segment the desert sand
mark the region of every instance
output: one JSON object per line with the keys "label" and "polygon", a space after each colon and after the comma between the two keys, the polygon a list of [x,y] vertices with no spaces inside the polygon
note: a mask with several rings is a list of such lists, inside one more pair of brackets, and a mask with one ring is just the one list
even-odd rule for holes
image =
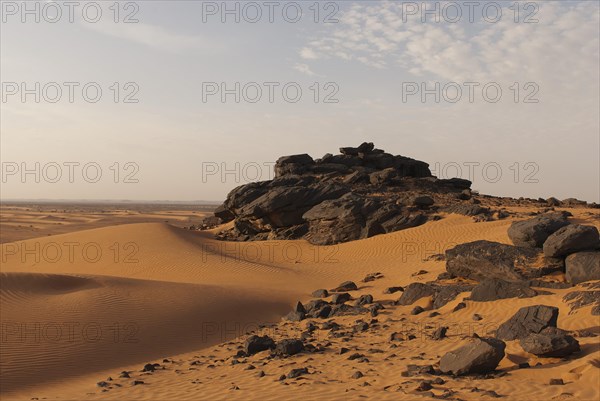
{"label": "desert sand", "polygon": [[[324,352],[304,353],[286,359],[266,358],[263,352],[233,363],[238,348],[251,331],[276,338],[298,338],[308,322],[290,322],[280,319],[299,301],[309,301],[313,290],[333,287],[348,279],[360,284],[353,297],[371,293],[377,301],[396,300],[400,294],[383,294],[385,288],[433,280],[446,269],[444,261],[431,257],[461,243],[483,239],[510,244],[507,232],[513,218],[477,223],[470,217],[451,214],[414,228],[337,245],[315,246],[303,241],[223,242],[213,238],[218,230],[192,231],[162,222],[114,225],[82,230],[82,225],[73,224],[70,232],[3,243],[0,296],[2,306],[1,383],[2,400],[104,400],[291,399],[420,399],[424,393],[416,392],[418,378],[401,376],[408,364],[436,364],[444,353],[458,347],[474,332],[484,335],[512,316],[521,306],[542,304],[560,307],[558,326],[569,331],[600,334],[600,320],[587,306],[573,311],[561,298],[582,285],[567,289],[545,289],[549,294],[530,298],[480,302],[465,301],[467,308],[452,312],[462,295],[438,310],[439,316],[408,314],[414,306],[390,306],[379,312],[376,326],[347,338],[332,338],[326,330],[315,330],[315,343],[326,346]],[[487,379],[444,376],[442,384],[434,384],[432,392],[450,399],[477,400],[499,396],[512,400],[600,400],[600,336],[578,336],[582,351],[569,359],[538,358],[523,351],[517,341],[508,341],[506,355],[498,369],[505,374]],[[597,209],[568,209],[576,222],[600,227]],[[390,343],[390,334],[408,326],[421,328],[416,340]],[[432,341],[427,333],[441,324],[451,327],[444,341]],[[305,366],[311,373],[296,380],[279,380],[280,375]],[[334,319],[339,325],[352,327],[361,316],[345,316]],[[12,221],[32,219],[30,211],[13,210]],[[382,272],[383,278],[364,283],[360,279],[371,273]],[[140,372],[146,363],[160,363],[155,372]],[[347,359],[353,352],[366,356],[367,361]],[[562,378],[565,385],[548,385],[550,378]],[[424,297],[415,304],[427,307],[431,300]],[[531,368],[517,369],[522,362],[528,362]],[[473,314],[479,314],[484,319],[474,322]],[[129,372],[129,378],[119,378],[122,371]],[[349,348],[349,353],[340,354],[341,347]],[[364,376],[352,378],[358,370]]]}
{"label": "desert sand", "polygon": [[3,202],[0,206],[0,216],[2,228],[0,235],[0,243],[12,242],[32,238],[78,231],[91,228],[112,226],[137,222],[165,222],[178,227],[190,226],[196,224],[209,214],[214,207],[198,205],[160,205],[148,203],[125,203],[118,204],[85,202],[80,203],[50,202],[38,204],[33,204],[25,202]]}

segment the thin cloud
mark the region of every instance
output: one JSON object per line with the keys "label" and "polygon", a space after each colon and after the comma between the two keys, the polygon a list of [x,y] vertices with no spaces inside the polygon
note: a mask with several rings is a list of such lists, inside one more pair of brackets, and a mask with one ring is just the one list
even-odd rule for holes
{"label": "thin cloud", "polygon": [[157,49],[170,52],[179,53],[189,50],[200,49],[213,51],[219,49],[214,43],[200,36],[187,35],[171,32],[160,26],[144,23],[121,24],[101,23],[95,24],[82,24],[86,27],[96,32],[109,36],[125,40]]}
{"label": "thin cloud", "polygon": [[310,76],[314,76],[316,75],[310,68],[307,64],[297,63],[294,67],[294,69],[306,75]]}

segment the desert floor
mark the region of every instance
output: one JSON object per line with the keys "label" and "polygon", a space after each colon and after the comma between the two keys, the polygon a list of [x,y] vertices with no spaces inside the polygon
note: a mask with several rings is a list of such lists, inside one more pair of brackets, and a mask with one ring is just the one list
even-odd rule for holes
{"label": "desert floor", "polygon": [[[327,344],[325,352],[299,355],[285,359],[268,359],[262,352],[235,365],[234,356],[248,332],[266,333],[277,339],[299,337],[307,324],[280,321],[297,301],[309,301],[312,290],[334,287],[345,280],[354,280],[361,287],[351,295],[372,294],[375,300],[397,300],[401,294],[382,294],[386,287],[433,280],[445,270],[445,262],[430,258],[457,244],[482,239],[510,243],[506,232],[512,219],[476,223],[470,217],[451,215],[412,229],[338,245],[317,247],[304,241],[224,242],[213,240],[214,231],[192,231],[181,228],[195,223],[206,213],[181,208],[125,210],[122,206],[103,211],[98,208],[3,206],[0,292],[2,329],[0,375],[1,400],[80,400],[317,399],[421,399],[416,378],[401,376],[408,364],[436,364],[444,353],[460,346],[473,331],[483,336],[509,318],[522,306],[540,304],[559,306],[559,328],[600,334],[600,317],[591,315],[589,306],[572,311],[562,299],[564,294],[584,287],[545,291],[552,293],[531,298],[483,302],[466,301],[467,308],[451,312],[462,296],[441,308],[437,317],[408,314],[415,305],[390,307],[379,312],[378,325],[347,340],[330,337],[325,329],[314,332],[318,343]],[[600,336],[578,336],[583,351],[567,360],[537,358],[523,351],[516,340],[508,343],[506,356],[498,368],[506,375],[485,379],[443,377],[445,382],[433,387],[434,396],[453,390],[448,399],[483,400],[500,396],[509,400],[600,400]],[[422,329],[416,340],[391,343],[388,336],[408,325]],[[575,221],[600,226],[597,209],[569,209]],[[446,339],[433,342],[426,333],[440,324],[451,326]],[[296,380],[277,380],[296,367],[307,367],[311,373]],[[362,315],[334,318],[341,325],[353,326]],[[362,284],[362,277],[380,271],[384,278]],[[153,373],[140,372],[149,361],[162,365]],[[369,361],[347,360],[354,352],[364,354]],[[548,385],[550,378],[562,378],[566,385]],[[110,389],[95,384],[110,377]],[[531,368],[517,369],[521,362],[529,362]],[[416,303],[427,308],[429,299],[422,299]],[[351,378],[356,371],[364,373],[362,379]],[[121,371],[128,371],[131,378],[119,378]],[[350,353],[339,354],[340,347],[350,348]],[[474,313],[484,318],[474,322]],[[145,384],[133,385],[134,380],[141,380]],[[428,273],[413,276],[422,269]]]}

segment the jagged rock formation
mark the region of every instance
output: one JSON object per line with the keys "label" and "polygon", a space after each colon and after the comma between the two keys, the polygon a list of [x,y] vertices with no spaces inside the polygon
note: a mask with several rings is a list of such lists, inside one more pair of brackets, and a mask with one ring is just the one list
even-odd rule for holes
{"label": "jagged rock formation", "polygon": [[[219,238],[229,240],[304,239],[314,244],[322,245],[339,243],[391,232],[423,224],[437,212],[461,204],[468,206],[473,204],[470,194],[470,181],[462,179],[438,179],[432,176],[427,163],[402,156],[396,156],[374,148],[373,143],[364,143],[357,147],[343,147],[338,155],[327,154],[316,160],[306,154],[281,157],[275,164],[275,179],[240,186],[231,191],[223,205],[215,211],[215,216],[226,222],[233,221],[233,227],[220,233]],[[487,213],[487,209],[478,208],[479,213]]]}

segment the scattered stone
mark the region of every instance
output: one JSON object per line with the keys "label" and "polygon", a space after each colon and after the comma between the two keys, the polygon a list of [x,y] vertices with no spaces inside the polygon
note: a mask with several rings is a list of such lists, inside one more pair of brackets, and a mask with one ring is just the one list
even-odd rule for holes
{"label": "scattered stone", "polygon": [[571,224],[560,229],[548,237],[543,246],[544,254],[548,257],[563,257],[573,253],[591,250],[595,250],[600,248],[600,235],[596,226],[590,226]]}
{"label": "scattered stone", "polygon": [[257,373],[257,377],[260,378],[265,376],[265,372],[262,370]]}
{"label": "scattered stone", "polygon": [[160,367],[160,364],[156,363],[153,364],[149,363],[143,366],[142,372],[153,372],[157,369],[156,368]]}
{"label": "scattered stone", "polygon": [[477,314],[473,314],[472,319],[475,321],[481,321],[483,318],[482,319],[481,315]]}
{"label": "scattered stone", "polygon": [[401,375],[405,377],[419,376],[427,374],[431,375],[435,373],[435,371],[432,365],[419,365],[409,364],[406,371],[401,372]]}
{"label": "scattered stone", "polygon": [[421,306],[416,306],[410,311],[411,315],[417,315],[425,311]]}
{"label": "scattered stone", "polygon": [[422,392],[431,390],[433,387],[430,380],[423,380],[415,390],[418,392]]}
{"label": "scattered stone", "polygon": [[247,355],[253,355],[259,352],[275,348],[275,342],[270,337],[265,335],[260,337],[256,335],[253,335],[247,339],[244,344],[244,350]]}
{"label": "scattered stone", "polygon": [[119,377],[122,378],[130,378],[130,376],[129,372],[125,371],[123,371],[121,372]]}
{"label": "scattered stone", "polygon": [[382,273],[378,272],[376,273],[371,273],[366,276],[362,281],[363,282],[370,282],[375,280],[380,279],[384,277]]}
{"label": "scattered stone", "polygon": [[317,289],[319,290],[315,290],[311,295],[316,298],[325,298],[329,296],[329,292],[325,289]]}
{"label": "scattered stone", "polygon": [[373,303],[373,296],[369,294],[365,294],[367,295],[362,295],[356,300],[355,305],[362,305],[369,304]]}
{"label": "scattered stone", "polygon": [[358,290],[358,289],[357,285],[353,282],[352,281],[348,281],[341,283],[339,286],[332,290],[332,291],[336,292],[340,292],[353,291]]}
{"label": "scattered stone", "polygon": [[353,379],[358,379],[363,377],[364,376],[362,372],[358,371],[356,371],[352,376]]}
{"label": "scattered stone", "polygon": [[354,332],[363,332],[368,330],[369,328],[369,324],[365,322],[358,322],[353,328]]}
{"label": "scattered stone", "polygon": [[555,327],[547,327],[540,332],[531,334],[520,340],[520,346],[527,352],[542,357],[551,357],[560,358],[568,356],[574,352],[580,351],[579,342],[573,337],[564,331]]}
{"label": "scattered stone", "polygon": [[346,359],[351,360],[353,360],[363,358],[364,356],[364,355],[359,353],[355,353],[351,355]]}
{"label": "scattered stone", "polygon": [[444,209],[445,212],[450,213],[454,213],[463,215],[468,216],[473,216],[486,215],[490,214],[490,210],[477,204],[458,204],[450,206]]}
{"label": "scattered stone", "polygon": [[549,382],[549,385],[563,385],[565,384],[563,380],[564,379],[558,378],[551,378]]}
{"label": "scattered stone", "polygon": [[579,252],[568,255],[565,262],[566,268],[566,279],[569,283],[576,284],[593,280],[600,280],[600,251],[594,252]]}
{"label": "scattered stone", "polygon": [[445,326],[441,326],[433,333],[432,338],[434,340],[440,340],[444,338],[446,338],[446,334],[448,329],[449,328]]}
{"label": "scattered stone", "polygon": [[350,300],[351,298],[350,294],[346,293],[337,293],[332,296],[332,303],[337,305],[342,304]]}
{"label": "scattered stone", "polygon": [[425,270],[420,270],[410,275],[412,276],[412,277],[426,274],[429,272]]}
{"label": "scattered stone", "polygon": [[519,369],[523,369],[530,368],[530,364],[527,362],[521,362],[523,363],[519,363],[518,366]]}
{"label": "scattered stone", "polygon": [[392,286],[394,287],[389,287],[384,290],[384,294],[393,294],[399,291],[404,291],[403,287],[399,286]]}
{"label": "scattered stone", "polygon": [[400,305],[410,305],[419,299],[426,297],[435,295],[435,289],[430,285],[416,282],[408,285],[404,290],[402,296],[398,299],[397,303]]}
{"label": "scattered stone", "polygon": [[466,303],[462,302],[460,302],[453,308],[453,312],[454,312],[458,311],[467,307]]}
{"label": "scattered stone", "polygon": [[289,379],[296,378],[303,375],[308,374],[309,374],[308,368],[304,367],[305,368],[299,368],[293,369],[288,373],[286,377]]}
{"label": "scattered stone", "polygon": [[341,349],[340,347],[339,353],[340,355],[349,352],[349,349],[344,347],[342,347]]}
{"label": "scattered stone", "polygon": [[446,354],[440,359],[440,370],[444,373],[450,373],[457,376],[478,373],[487,373],[493,371],[504,357],[506,344],[500,340],[492,338],[479,338],[473,340],[468,344]]}
{"label": "scattered stone", "polygon": [[146,384],[145,383],[145,382],[141,380],[134,380],[132,383],[133,386],[140,385]]}
{"label": "scattered stone", "polygon": [[108,385],[110,384],[105,381],[101,381],[96,383],[97,386],[102,388],[106,387],[110,386]]}
{"label": "scattered stone", "polygon": [[503,340],[513,340],[523,338],[533,333],[539,333],[547,327],[556,327],[559,312],[559,308],[543,305],[536,305],[534,306],[524,307],[518,310],[516,314],[512,316],[509,320],[500,325],[496,333],[496,337]]}
{"label": "scattered stone", "polygon": [[281,356],[289,356],[297,354],[304,350],[304,345],[302,341],[297,339],[283,339],[285,340],[278,341],[275,347],[274,354]]}

